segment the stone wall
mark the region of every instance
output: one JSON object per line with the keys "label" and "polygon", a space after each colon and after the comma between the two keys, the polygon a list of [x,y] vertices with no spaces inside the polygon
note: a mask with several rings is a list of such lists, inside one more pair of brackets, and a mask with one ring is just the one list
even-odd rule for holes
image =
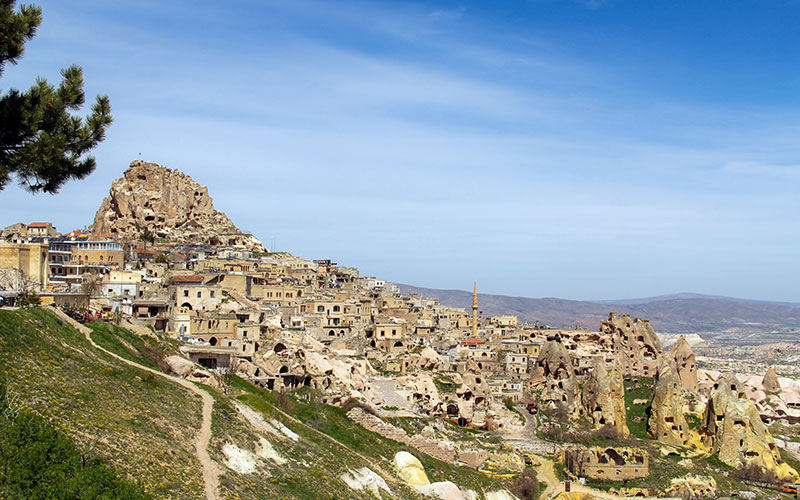
{"label": "stone wall", "polygon": [[569,470],[578,476],[615,481],[627,480],[645,477],[649,476],[649,462],[647,452],[634,448],[585,448],[573,445],[565,450],[565,461]]}
{"label": "stone wall", "polygon": [[420,435],[409,436],[405,431],[370,414],[361,409],[356,407],[348,411],[348,417],[365,428],[382,436],[412,447],[419,451],[439,460],[452,464],[455,464],[455,450],[451,444],[432,439],[426,438]]}

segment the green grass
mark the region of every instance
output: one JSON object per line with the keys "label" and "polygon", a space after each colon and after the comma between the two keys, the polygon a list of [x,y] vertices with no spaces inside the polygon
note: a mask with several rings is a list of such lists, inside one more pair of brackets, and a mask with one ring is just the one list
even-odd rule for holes
{"label": "green grass", "polygon": [[140,336],[126,329],[107,323],[98,321],[88,325],[92,330],[92,339],[100,346],[124,358],[154,369],[166,368],[162,360],[167,356],[178,353],[179,342],[170,339],[145,336]]}
{"label": "green grass", "polygon": [[782,448],[778,448],[781,455],[782,460],[797,471],[800,472],[800,461],[790,452]]}
{"label": "green grass", "polygon": [[443,394],[455,393],[457,387],[453,379],[446,375],[442,374],[436,374],[433,379],[435,385],[440,394],[445,395]]}
{"label": "green grass", "polygon": [[35,499],[59,499],[78,498],[86,500],[118,499],[125,500],[145,500],[151,498],[138,484],[121,476],[100,459],[77,448],[74,442],[46,419],[29,410],[21,409],[7,395],[4,383],[0,378],[0,472],[0,498],[12,500]]}
{"label": "green grass", "polygon": [[632,435],[638,438],[643,439],[647,438],[647,420],[649,417],[649,404],[645,405],[633,405],[634,399],[644,399],[649,401],[652,397],[653,382],[653,378],[649,377],[626,377],[625,383],[625,403],[627,414],[627,425]]}
{"label": "green grass", "polygon": [[[347,448],[343,449],[326,440],[321,440],[317,437],[309,435],[309,439],[316,439],[320,446],[333,452],[342,460],[346,455],[346,450],[352,450],[368,458],[371,463],[379,464],[388,470],[392,470],[392,461],[395,454],[400,451],[410,451],[421,460],[430,481],[452,481],[460,486],[478,491],[501,489],[507,487],[503,480],[489,478],[478,472],[467,468],[451,465],[415,451],[407,446],[369,431],[351,420],[343,409],[315,401],[313,391],[307,388],[302,388],[287,395],[280,395],[251,385],[240,379],[232,384],[244,393],[237,398],[268,416],[274,417],[279,414],[276,408],[281,408],[292,416],[312,428],[332,438]],[[283,422],[294,431],[300,433],[305,432],[288,422]]]}
{"label": "green grass", "polygon": [[104,460],[127,476],[139,479],[147,492],[159,498],[197,498],[202,496],[202,480],[191,440],[199,423],[200,404],[198,399],[177,385],[124,364],[90,346],[83,335],[45,309],[33,308],[19,311],[0,310],[0,374],[6,381],[9,390],[18,396],[24,408],[52,422],[56,428],[74,440],[80,449],[92,450],[93,455]]}

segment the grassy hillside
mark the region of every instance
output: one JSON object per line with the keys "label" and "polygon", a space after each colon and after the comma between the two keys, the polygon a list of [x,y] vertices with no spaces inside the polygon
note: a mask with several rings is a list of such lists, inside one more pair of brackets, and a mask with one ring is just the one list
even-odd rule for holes
{"label": "grassy hillside", "polygon": [[58,499],[77,498],[88,500],[146,500],[153,498],[133,482],[119,476],[100,459],[88,456],[85,452],[77,448],[72,440],[44,418],[20,406],[15,397],[10,397],[6,390],[4,381],[0,380],[0,498],[11,500]]}
{"label": "grassy hillside", "polygon": [[146,490],[160,498],[199,498],[203,496],[202,481],[192,442],[195,427],[199,426],[200,400],[185,390],[160,378],[123,364],[91,347],[82,334],[59,320],[50,312],[39,308],[20,311],[0,311],[0,372],[7,382],[9,391],[15,394],[34,412],[49,419],[59,428],[75,439],[79,449],[103,458],[128,476],[139,480]]}
{"label": "grassy hillside", "polygon": [[[140,482],[143,489],[157,498],[204,498],[200,464],[194,454],[193,440],[200,423],[200,398],[176,384],[123,363],[92,347],[83,335],[42,308],[19,311],[0,311],[0,374],[24,407],[47,419],[77,442],[78,451],[105,460],[123,475]],[[229,395],[203,386],[215,399],[209,454],[221,466],[220,497],[234,499],[303,499],[374,498],[369,492],[351,490],[340,476],[366,466],[383,475],[393,492],[401,498],[414,499],[423,497],[397,482],[390,462],[397,451],[409,449],[369,431],[349,420],[341,409],[320,403],[312,392],[305,390],[289,395],[271,393],[238,379]],[[123,329],[99,323],[92,325],[92,340],[115,354],[153,368],[161,367],[163,356],[175,351],[174,343],[150,337],[140,337]],[[479,492],[501,488],[502,483],[465,468],[455,467],[420,455],[431,480],[450,480]],[[282,426],[298,436],[296,441],[276,429]],[[266,442],[272,454],[257,456]],[[246,419],[237,406],[251,408]]]}

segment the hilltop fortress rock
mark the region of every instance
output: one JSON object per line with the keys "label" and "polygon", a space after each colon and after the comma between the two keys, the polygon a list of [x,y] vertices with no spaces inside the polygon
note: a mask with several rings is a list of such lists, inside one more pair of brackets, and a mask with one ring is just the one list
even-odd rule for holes
{"label": "hilltop fortress rock", "polygon": [[618,436],[625,437],[630,434],[626,421],[625,394],[622,369],[618,362],[614,363],[610,370],[606,370],[603,358],[595,358],[591,372],[584,383],[582,393],[582,404],[584,412],[592,421],[596,428],[610,426],[614,428]]}
{"label": "hilltop fortress rock", "polygon": [[207,188],[194,181],[191,177],[176,170],[171,170],[153,163],[133,161],[122,177],[113,181],[108,198],[104,199],[95,216],[92,229],[94,233],[109,233],[124,239],[137,240],[144,230],[148,230],[158,237],[170,240],[220,245],[236,246],[259,251],[264,249],[262,243],[251,235],[245,234],[223,213],[215,209]]}
{"label": "hilltop fortress rock", "polygon": [[746,466],[757,467],[767,473],[772,473],[781,481],[798,481],[798,472],[783,462],[776,444],[760,417],[755,405],[746,397],[745,390],[734,374],[729,372],[722,375],[717,381],[712,391],[703,416],[702,429],[711,446],[713,452],[718,453],[721,461],[735,468],[741,468]]}
{"label": "hilltop fortress rock", "polygon": [[625,370],[625,375],[644,376],[652,377],[656,374],[663,351],[657,335],[648,320],[640,318],[631,319],[629,314],[618,314],[611,312],[607,321],[602,321],[600,331],[604,334],[603,343],[615,352]]}

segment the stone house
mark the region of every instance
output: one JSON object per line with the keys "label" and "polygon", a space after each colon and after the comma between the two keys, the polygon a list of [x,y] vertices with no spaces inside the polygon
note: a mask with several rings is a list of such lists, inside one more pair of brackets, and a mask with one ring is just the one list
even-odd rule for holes
{"label": "stone house", "polygon": [[649,476],[649,457],[646,451],[638,448],[606,448],[600,447],[586,448],[579,446],[571,446],[565,449],[565,462],[568,469],[574,474],[578,476],[611,481],[625,481]]}

